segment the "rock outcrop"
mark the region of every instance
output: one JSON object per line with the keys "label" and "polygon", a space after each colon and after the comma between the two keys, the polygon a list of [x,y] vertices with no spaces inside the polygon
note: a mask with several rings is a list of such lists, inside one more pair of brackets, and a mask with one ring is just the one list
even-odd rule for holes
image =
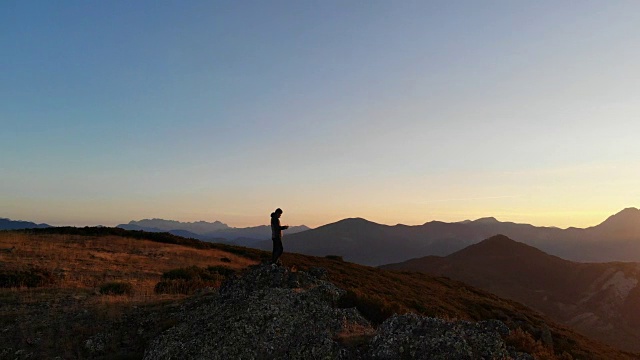
{"label": "rock outcrop", "polygon": [[325,270],[317,268],[304,272],[264,264],[250,268],[243,276],[230,279],[216,292],[194,296],[182,305],[178,323],[153,341],[145,353],[144,360],[167,359],[425,359],[502,359],[506,358],[531,359],[528,355],[509,352],[502,339],[510,330],[498,320],[474,323],[463,321],[452,322],[410,314],[392,316],[376,329],[354,308],[339,308],[336,303],[345,292],[327,280]]}

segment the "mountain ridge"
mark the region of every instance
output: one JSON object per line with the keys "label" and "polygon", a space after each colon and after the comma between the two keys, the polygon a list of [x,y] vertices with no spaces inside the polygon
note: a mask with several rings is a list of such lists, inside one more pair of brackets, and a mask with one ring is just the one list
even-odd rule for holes
{"label": "mountain ridge", "polygon": [[[470,221],[448,223],[440,221],[432,221],[419,225],[383,225],[360,218],[349,218],[296,234],[285,233],[285,251],[293,251],[316,256],[335,255],[343,256],[346,260],[367,265],[380,265],[399,262],[415,257],[432,255],[445,256],[497,234],[502,234],[551,254],[568,260],[605,262],[610,261],[640,261],[640,209],[628,208],[611,216],[598,225],[587,228],[577,228],[537,227],[533,225],[499,221],[491,216]],[[271,245],[269,240],[256,244],[256,247],[267,250]]]}
{"label": "mountain ridge", "polygon": [[[209,222],[204,221],[184,222],[154,218],[155,219],[145,219],[137,221],[133,220],[126,224],[120,224],[115,227],[127,230],[134,230],[152,232],[166,232],[185,237],[189,237],[200,240],[214,242],[225,242],[234,243],[238,245],[249,246],[259,241],[271,238],[271,232],[270,225],[261,225],[249,227],[231,227],[226,224],[219,221]],[[309,230],[309,228],[303,224],[299,226],[291,226],[287,231],[293,233]]]}
{"label": "mountain ridge", "polygon": [[33,222],[20,220],[12,220],[8,218],[0,218],[0,230],[18,230],[22,229],[45,228],[51,227],[52,226],[45,223],[38,224]]}
{"label": "mountain ridge", "polygon": [[[595,226],[584,228],[537,227],[533,225],[499,221],[495,216],[450,223],[439,221],[432,221],[419,225],[391,225],[379,224],[360,217],[347,218],[312,229],[305,226],[292,226],[285,233],[285,251],[293,251],[317,256],[336,255],[357,263],[374,266],[399,262],[416,257],[432,255],[444,256],[497,234],[502,234],[540,249],[550,254],[574,261],[640,261],[640,210],[634,207],[627,207]],[[175,220],[153,219],[145,219],[118,225],[122,229],[156,232],[167,232],[204,241],[223,242],[266,250],[271,249],[269,224],[244,228],[233,228],[219,221],[212,222],[200,221],[183,223]],[[37,225],[29,224],[31,228]]]}

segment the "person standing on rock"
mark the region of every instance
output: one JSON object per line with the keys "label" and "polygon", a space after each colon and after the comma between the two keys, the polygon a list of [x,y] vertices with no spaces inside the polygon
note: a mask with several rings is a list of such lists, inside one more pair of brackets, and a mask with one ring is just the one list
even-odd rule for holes
{"label": "person standing on rock", "polygon": [[279,207],[271,214],[271,219],[272,239],[273,243],[272,264],[277,264],[278,258],[282,255],[283,251],[282,238],[282,230],[288,229],[288,226],[280,226],[280,218],[283,212]]}

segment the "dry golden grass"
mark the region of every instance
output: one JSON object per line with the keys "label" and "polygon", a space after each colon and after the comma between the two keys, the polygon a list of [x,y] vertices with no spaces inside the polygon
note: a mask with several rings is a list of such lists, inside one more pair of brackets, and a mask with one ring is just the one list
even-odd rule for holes
{"label": "dry golden grass", "polygon": [[[51,271],[60,279],[56,287],[65,289],[96,288],[104,283],[114,281],[126,281],[134,286],[136,299],[154,296],[153,289],[163,272],[180,267],[193,266],[202,267],[220,265],[235,269],[241,269],[256,262],[246,258],[216,249],[197,249],[184,246],[116,236],[95,236],[34,234],[10,232],[0,232],[0,248],[4,247],[9,248],[15,246],[15,252],[0,254],[0,264],[2,270],[27,270],[33,267],[43,268]],[[222,262],[223,258],[229,259],[231,262]]]}
{"label": "dry golden grass", "polygon": [[[172,315],[176,305],[185,295],[154,294],[154,287],[160,280],[163,273],[172,269],[194,266],[222,266],[234,269],[241,269],[257,262],[246,257],[211,247],[199,248],[112,235],[96,236],[1,231],[0,236],[0,248],[16,248],[11,252],[0,252],[0,274],[39,268],[53,272],[55,281],[43,287],[31,288],[0,288],[0,359],[51,358],[58,356],[72,359],[95,358],[140,358],[148,341],[175,322]],[[133,285],[133,295],[101,295],[98,288],[106,283],[116,281]],[[102,351],[94,352],[86,347],[87,341],[101,334],[109,334]]]}

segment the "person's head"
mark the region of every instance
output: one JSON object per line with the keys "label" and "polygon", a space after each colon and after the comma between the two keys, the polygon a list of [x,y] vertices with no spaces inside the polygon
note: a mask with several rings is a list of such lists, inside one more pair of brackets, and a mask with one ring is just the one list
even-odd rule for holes
{"label": "person's head", "polygon": [[274,213],[275,213],[277,217],[280,217],[283,212],[282,209],[278,208],[277,208]]}

